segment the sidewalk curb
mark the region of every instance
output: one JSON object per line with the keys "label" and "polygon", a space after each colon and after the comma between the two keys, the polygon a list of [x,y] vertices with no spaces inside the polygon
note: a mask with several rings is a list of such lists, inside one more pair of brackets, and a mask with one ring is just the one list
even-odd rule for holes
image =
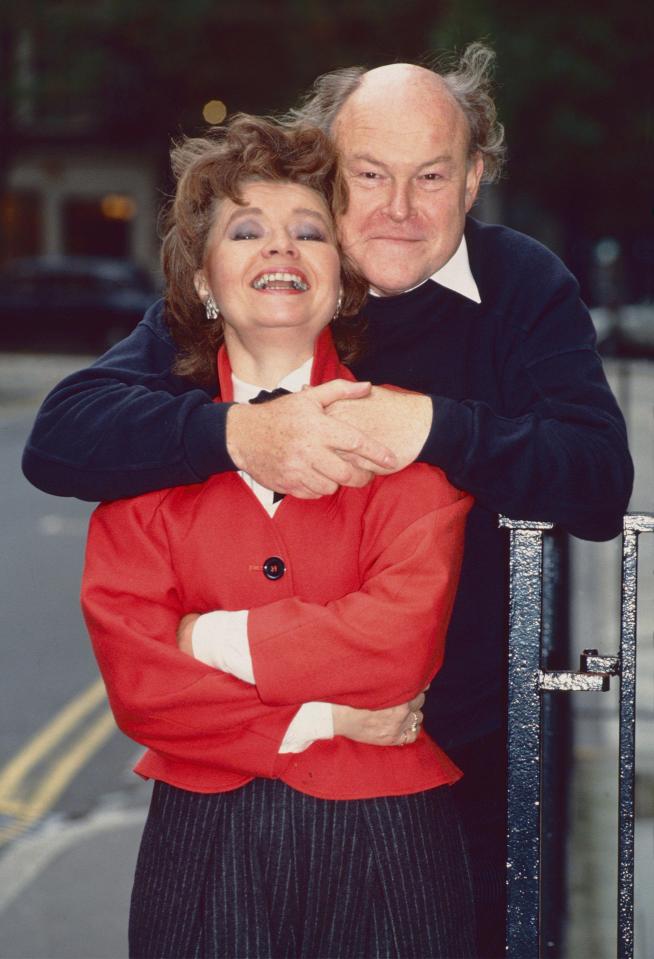
{"label": "sidewalk curb", "polygon": [[25,889],[63,852],[91,837],[116,829],[123,829],[135,826],[142,826],[147,815],[147,807],[137,809],[101,811],[82,821],[63,821],[59,819],[51,819],[36,833],[17,841],[0,860],[0,913],[6,910]]}

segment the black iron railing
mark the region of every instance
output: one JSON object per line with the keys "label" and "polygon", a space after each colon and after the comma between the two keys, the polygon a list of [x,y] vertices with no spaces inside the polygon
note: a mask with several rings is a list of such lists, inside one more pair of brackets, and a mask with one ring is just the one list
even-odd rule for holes
{"label": "black iron railing", "polygon": [[638,534],[654,531],[654,514],[633,514],[625,516],[623,536],[620,647],[618,654],[602,655],[595,649],[583,650],[578,671],[549,669],[547,651],[552,649],[551,598],[544,597],[544,582],[557,576],[557,557],[551,550],[544,569],[544,537],[551,536],[552,524],[500,519],[500,525],[510,530],[510,583],[508,769],[507,922],[507,956],[511,959],[536,959],[545,954],[542,931],[547,893],[542,884],[541,836],[547,829],[547,817],[543,815],[541,788],[543,759],[547,760],[543,731],[548,716],[543,694],[580,691],[600,691],[608,689],[612,675],[620,678],[619,798],[618,821],[618,959],[633,958],[634,838],[636,641]]}

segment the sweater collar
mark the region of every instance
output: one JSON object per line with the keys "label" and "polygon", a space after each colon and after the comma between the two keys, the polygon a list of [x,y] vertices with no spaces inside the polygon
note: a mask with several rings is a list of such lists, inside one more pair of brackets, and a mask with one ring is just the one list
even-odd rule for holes
{"label": "sweater collar", "polygon": [[[309,384],[313,386],[338,378],[353,380],[354,376],[349,370],[340,363],[334,344],[330,328],[326,327],[320,334],[315,344]],[[218,351],[217,362],[218,381],[220,398],[224,402],[234,402],[234,389],[231,365],[224,343]],[[285,377],[281,385],[284,385]]]}

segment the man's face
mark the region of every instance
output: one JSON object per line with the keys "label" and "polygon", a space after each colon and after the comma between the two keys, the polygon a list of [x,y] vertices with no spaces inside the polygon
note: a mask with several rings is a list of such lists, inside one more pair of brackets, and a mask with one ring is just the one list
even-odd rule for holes
{"label": "man's face", "polygon": [[481,158],[468,159],[468,127],[462,111],[440,84],[419,67],[417,76],[401,77],[393,86],[393,66],[368,73],[361,88],[345,102],[335,121],[333,133],[349,188],[349,205],[339,224],[342,245],[378,293],[391,296],[416,286],[445,264],[457,249],[463,233],[465,217],[476,196],[483,167]]}

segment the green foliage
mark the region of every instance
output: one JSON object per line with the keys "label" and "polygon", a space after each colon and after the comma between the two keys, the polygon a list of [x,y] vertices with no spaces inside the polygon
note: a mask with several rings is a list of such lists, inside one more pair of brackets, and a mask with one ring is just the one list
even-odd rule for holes
{"label": "green foliage", "polygon": [[451,3],[437,30],[438,42],[459,48],[474,38],[486,37],[497,51],[498,105],[507,133],[511,160],[507,184],[509,195],[529,195],[559,220],[583,224],[584,232],[597,236],[620,230],[642,230],[649,212],[647,190],[652,145],[647,143],[648,118],[651,114],[652,71],[651,64],[652,9],[649,3],[626,0],[618,4],[596,0],[578,0],[573,4],[559,0],[528,6],[513,0],[492,5],[482,0],[459,0]]}

